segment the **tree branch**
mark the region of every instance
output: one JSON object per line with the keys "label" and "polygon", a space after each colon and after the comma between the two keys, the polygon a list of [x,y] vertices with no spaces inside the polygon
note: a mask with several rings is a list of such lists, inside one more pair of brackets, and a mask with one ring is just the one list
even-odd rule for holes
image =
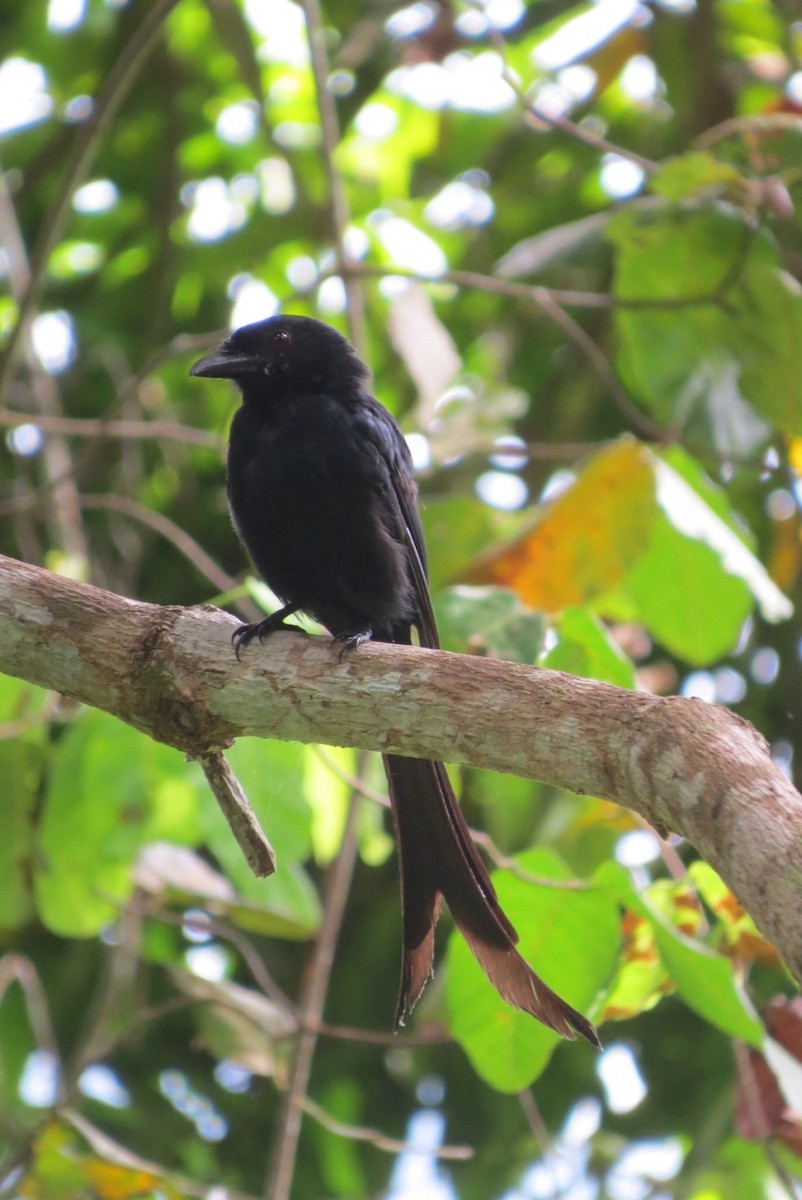
{"label": "tree branch", "polygon": [[659,829],[671,829],[687,838],[727,882],[798,978],[802,976],[802,798],[771,760],[764,740],[750,725],[727,711],[694,699],[657,697],[519,664],[398,646],[367,644],[340,660],[327,639],[277,632],[264,649],[253,647],[238,664],[229,644],[233,618],[213,608],[167,608],[135,602],[0,556],[0,662],[4,671],[110,712],[138,729],[189,754],[202,756],[243,734],[339,745],[447,760],[537,778],[574,792],[610,799],[641,814]]}

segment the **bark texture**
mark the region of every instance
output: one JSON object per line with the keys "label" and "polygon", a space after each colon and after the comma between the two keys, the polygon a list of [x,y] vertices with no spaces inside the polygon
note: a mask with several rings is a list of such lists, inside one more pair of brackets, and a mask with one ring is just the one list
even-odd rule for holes
{"label": "bark texture", "polygon": [[135,602],[0,555],[0,670],[114,714],[143,732],[194,756],[206,756],[243,734],[322,743],[452,761],[540,779],[569,790],[612,800],[637,812],[660,829],[683,834],[727,882],[798,978],[802,978],[802,797],[770,759],[766,743],[754,728],[728,711],[696,700],[654,697],[547,670],[470,656],[370,643],[339,660],[340,647],[323,638],[277,632],[264,647],[250,646],[237,663],[230,641],[235,619],[213,607],[166,608]]}

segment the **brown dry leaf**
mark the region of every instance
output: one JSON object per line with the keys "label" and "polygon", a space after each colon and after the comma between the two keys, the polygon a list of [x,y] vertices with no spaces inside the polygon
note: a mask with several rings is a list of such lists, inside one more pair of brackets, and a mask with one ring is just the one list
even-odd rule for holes
{"label": "brown dry leaf", "polygon": [[[743,1137],[760,1140],[770,1137],[776,1138],[798,1157],[802,1157],[802,1118],[788,1104],[779,1086],[774,1072],[764,1056],[751,1048],[748,1053],[748,1069],[740,1071],[736,1082],[736,1101],[735,1128]],[[794,997],[791,1001],[779,995],[761,1011],[769,1033],[797,1062],[802,1061],[802,997]]]}
{"label": "brown dry leaf", "polygon": [[512,588],[526,605],[549,614],[582,604],[616,586],[648,544],[656,509],[653,467],[650,451],[633,440],[625,438],[591,458],[572,485],[549,505],[537,525],[511,544],[490,553],[469,569],[463,580],[470,583],[492,583]]}

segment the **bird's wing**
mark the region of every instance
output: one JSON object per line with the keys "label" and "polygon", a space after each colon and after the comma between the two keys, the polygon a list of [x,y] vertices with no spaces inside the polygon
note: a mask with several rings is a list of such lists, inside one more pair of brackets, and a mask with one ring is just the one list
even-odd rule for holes
{"label": "bird's wing", "polygon": [[365,406],[361,431],[367,444],[374,449],[374,463],[380,486],[395,517],[396,529],[391,531],[406,547],[417,608],[416,624],[421,644],[427,648],[439,648],[439,641],[428,583],[425,546],[417,499],[417,490],[414,480],[411,456],[405,440],[393,419],[377,401],[370,397],[370,403]]}

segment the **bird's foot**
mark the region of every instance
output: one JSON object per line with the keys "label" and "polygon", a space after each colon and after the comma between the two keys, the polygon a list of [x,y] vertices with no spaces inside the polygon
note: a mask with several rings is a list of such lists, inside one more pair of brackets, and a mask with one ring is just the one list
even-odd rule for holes
{"label": "bird's foot", "polygon": [[339,661],[341,662],[346,654],[372,638],[372,631],[368,629],[355,633],[343,633],[335,635],[333,639],[334,643],[341,643],[341,648],[339,654]]}
{"label": "bird's foot", "polygon": [[234,631],[231,638],[237,659],[240,659],[241,652],[253,639],[258,637],[260,643],[273,632],[283,628],[296,630],[298,632],[304,632],[298,626],[288,625],[285,618],[298,610],[294,606],[288,605],[258,622],[243,624]]}

